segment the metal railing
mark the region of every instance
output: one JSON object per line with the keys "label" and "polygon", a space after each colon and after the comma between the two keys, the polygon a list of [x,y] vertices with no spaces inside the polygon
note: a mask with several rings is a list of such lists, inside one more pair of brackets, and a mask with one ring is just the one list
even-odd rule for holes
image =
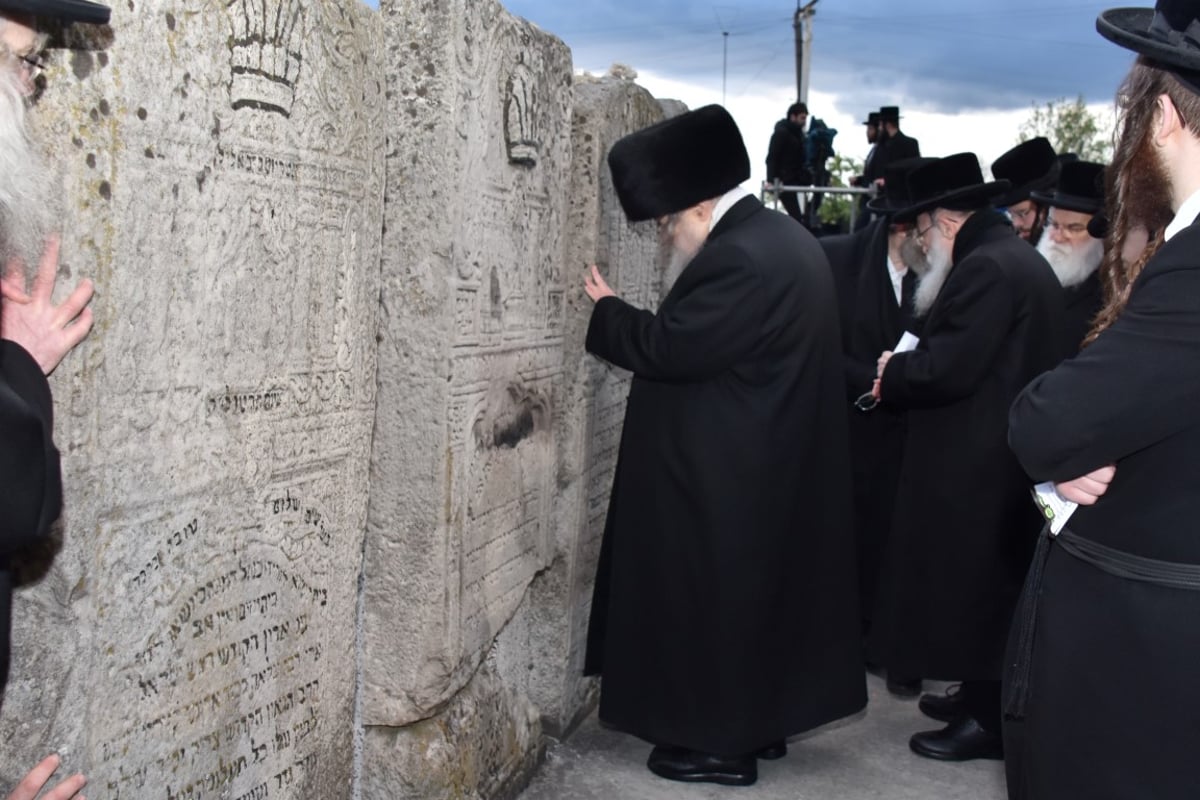
{"label": "metal railing", "polygon": [[[760,198],[764,204],[778,210],[780,202],[779,198],[782,193],[797,193],[802,211],[807,212],[812,196],[817,194],[828,195],[866,195],[870,197],[875,197],[878,191],[874,188],[817,186],[813,185],[784,185],[780,181],[770,182],[764,181],[761,188]],[[858,206],[857,202],[851,202],[850,207],[849,229],[853,231],[857,222]]]}

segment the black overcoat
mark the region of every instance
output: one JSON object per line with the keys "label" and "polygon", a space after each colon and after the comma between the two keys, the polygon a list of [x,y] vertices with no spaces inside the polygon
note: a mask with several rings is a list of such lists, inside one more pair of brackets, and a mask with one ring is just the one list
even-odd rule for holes
{"label": "black overcoat", "polygon": [[1063,289],[1064,309],[1061,319],[1062,351],[1070,356],[1078,352],[1083,340],[1091,328],[1093,319],[1103,304],[1103,293],[1098,272],[1094,272],[1080,284]]}
{"label": "black overcoat", "polygon": [[920,149],[918,140],[905,134],[901,131],[897,131],[896,134],[887,137],[885,146],[887,152],[885,164],[893,164],[906,159],[920,157]]}
{"label": "black overcoat", "polygon": [[1014,397],[1031,379],[1060,361],[1058,326],[1063,291],[1047,261],[1027,243],[1014,236],[1002,216],[990,210],[974,213],[959,231],[954,246],[953,267],[924,321],[921,341],[915,351],[893,355],[882,377],[883,401],[908,408],[906,440],[894,518],[876,614],[886,622],[871,647],[895,673],[944,680],[999,680],[1008,629],[1040,525],[1030,497],[1028,480],[1007,446],[1007,414]]}
{"label": "black overcoat", "polygon": [[48,382],[34,359],[20,346],[10,341],[0,341],[0,697],[8,674],[13,577],[11,567],[12,558],[44,535],[59,514],[62,499],[59,455],[52,441],[52,402]]}
{"label": "black overcoat", "polygon": [[[1200,656],[1200,593],[1115,577],[1052,546],[1046,566],[1035,631],[1031,692],[1025,722],[1006,725],[1006,751],[1011,755],[1010,796],[1016,798],[1195,798],[1200,790],[1200,682],[1195,679]],[[1015,401],[1010,414],[1010,443],[1033,480],[1069,480],[1115,462],[1117,475],[1096,505],[1078,508],[1066,526],[1075,534],[1123,552],[1164,561],[1200,565],[1200,414],[1200,225],[1193,224],[1164,244],[1134,283],[1127,306],[1116,322],[1078,355],[1030,384]]]}
{"label": "black overcoat", "polygon": [[856,712],[866,704],[859,640],[843,383],[836,304],[829,265],[815,239],[793,220],[744,197],[718,222],[701,251],[682,273],[655,314],[613,298],[596,303],[587,334],[587,351],[634,372],[593,597],[585,672],[602,675],[600,719],[652,742],[729,755],[748,753],[768,743]]}
{"label": "black overcoat", "polygon": [[888,265],[888,221],[881,218],[854,234],[821,238],[820,242],[830,261],[839,297],[853,481],[854,525],[859,567],[860,608],[867,626],[874,606],[881,559],[888,536],[904,444],[904,410],[894,405],[880,405],[866,413],[855,408],[852,402],[872,386],[880,353],[893,349],[904,332],[913,328],[912,301],[915,275],[911,270],[902,278],[902,304],[896,300]]}

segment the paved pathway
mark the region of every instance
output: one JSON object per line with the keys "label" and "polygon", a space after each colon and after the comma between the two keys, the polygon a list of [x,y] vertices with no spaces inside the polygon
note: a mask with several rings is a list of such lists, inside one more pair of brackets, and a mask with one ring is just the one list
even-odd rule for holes
{"label": "paved pathway", "polygon": [[907,739],[914,732],[941,726],[919,714],[915,701],[892,698],[878,677],[868,676],[869,704],[864,713],[790,742],[788,757],[778,761],[760,761],[758,783],[745,788],[671,782],[653,776],[644,765],[651,747],[637,739],[599,726],[594,713],[567,741],[550,745],[544,766],[520,800],[809,800],[1005,800],[1003,765],[998,761],[946,763],[920,758],[908,750]]}

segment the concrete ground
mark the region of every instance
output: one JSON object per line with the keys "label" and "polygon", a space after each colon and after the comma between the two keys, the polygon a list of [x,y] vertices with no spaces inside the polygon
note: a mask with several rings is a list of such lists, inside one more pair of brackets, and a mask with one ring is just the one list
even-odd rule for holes
{"label": "concrete ground", "polygon": [[[1005,800],[1003,764],[999,761],[944,763],[918,757],[908,749],[908,738],[914,732],[942,727],[919,713],[915,700],[899,700],[888,694],[882,679],[868,674],[869,705],[862,714],[791,741],[787,757],[777,761],[759,761],[759,780],[752,787],[726,787],[707,784],[683,784],[656,778],[644,766],[651,747],[637,738],[600,727],[594,713],[566,741],[550,745],[544,765],[520,800],[812,800]],[[926,687],[941,691],[944,685],[927,683]]]}

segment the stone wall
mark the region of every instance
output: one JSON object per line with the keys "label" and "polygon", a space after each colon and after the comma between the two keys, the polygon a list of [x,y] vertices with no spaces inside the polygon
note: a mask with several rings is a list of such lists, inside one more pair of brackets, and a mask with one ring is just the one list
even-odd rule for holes
{"label": "stone wall", "polygon": [[581,346],[591,306],[582,290],[583,267],[597,261],[622,296],[653,307],[660,292],[654,225],[625,223],[603,159],[615,138],[663,117],[661,106],[632,82],[573,78],[570,54],[562,42],[488,0],[384,1],[378,14],[351,0],[162,0],[114,6],[111,29],[68,30],[36,112],[65,178],[63,294],[84,274],[97,281],[96,330],[53,377],[68,502],[56,545],[29,558],[15,612],[13,673],[0,718],[0,787],[51,749],[89,775],[91,798],[506,798],[540,761],[544,734],[563,735],[594,703],[596,685],[581,674],[591,588],[629,377],[585,355]]}

